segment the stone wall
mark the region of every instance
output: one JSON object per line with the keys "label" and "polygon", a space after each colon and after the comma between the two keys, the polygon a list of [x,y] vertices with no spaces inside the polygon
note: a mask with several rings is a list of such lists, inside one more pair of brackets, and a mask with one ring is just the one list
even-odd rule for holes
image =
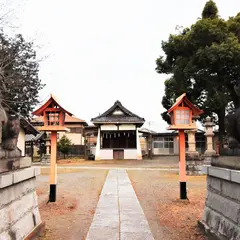
{"label": "stone wall", "polygon": [[188,154],[186,154],[186,167],[187,175],[196,175],[194,176],[201,175],[206,175],[206,167],[210,165],[211,161],[214,156],[205,155],[199,156],[194,157],[196,158],[191,157],[190,158]]}
{"label": "stone wall", "polygon": [[194,176],[200,175],[204,175],[206,174],[204,170],[204,161],[198,160],[193,160],[195,161],[191,160],[193,161],[186,161],[186,167],[187,175],[193,176],[196,175]]}
{"label": "stone wall", "polygon": [[42,225],[38,207],[38,201],[36,191],[36,176],[40,174],[40,168],[29,167],[27,168],[0,174],[0,239],[6,239],[18,240],[23,239],[26,237],[37,228]]}
{"label": "stone wall", "polygon": [[233,240],[240,239],[240,171],[210,166],[207,169],[207,195],[203,217],[201,221],[199,222],[201,227],[205,230],[206,233],[214,239],[228,240],[229,239]]}

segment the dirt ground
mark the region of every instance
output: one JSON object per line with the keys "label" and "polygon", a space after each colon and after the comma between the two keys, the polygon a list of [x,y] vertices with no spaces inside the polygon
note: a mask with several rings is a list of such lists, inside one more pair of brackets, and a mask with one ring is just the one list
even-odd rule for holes
{"label": "dirt ground", "polygon": [[128,174],[141,205],[151,228],[155,240],[160,240],[164,239],[169,240],[174,240],[178,239],[185,240],[206,240],[205,236],[199,233],[197,226],[197,221],[201,219],[204,207],[206,190],[206,176],[188,176],[187,181],[188,195],[189,201],[179,201],[179,185],[177,173],[173,173],[158,171],[137,171],[129,170]]}
{"label": "dirt ground", "polygon": [[76,169],[70,173],[64,173],[58,174],[57,195],[57,199],[56,203],[47,203],[48,197],[49,184],[48,182],[49,178],[48,174],[38,176],[37,181],[37,190],[40,212],[42,219],[46,224],[46,235],[40,239],[43,240],[83,240],[86,236],[94,215],[101,191],[108,171],[102,170],[86,170]]}
{"label": "dirt ground", "polygon": [[[95,166],[116,167],[127,167],[128,174],[141,205],[151,228],[155,240],[174,240],[178,239],[185,240],[207,240],[204,236],[199,233],[197,226],[197,222],[202,216],[206,194],[206,176],[188,176],[187,181],[188,195],[189,201],[179,201],[179,181],[177,171],[152,170],[142,169],[144,170],[128,169],[133,167],[164,168],[168,165],[177,167],[177,162],[174,158],[169,161],[162,159],[152,163],[147,160],[141,161],[127,161],[123,162],[115,161],[105,161],[108,163],[97,163],[93,161],[85,161],[79,166],[90,166],[93,168],[83,169],[74,167],[73,163],[62,162],[58,165],[67,166],[58,169],[57,202],[47,204],[49,185],[48,181],[49,177],[49,168],[42,168],[42,174],[37,179],[37,190],[40,208],[41,217],[46,223],[46,236],[40,240],[70,239],[68,240],[85,239],[93,218],[100,194],[108,171],[97,168],[94,169]],[[89,165],[83,163],[90,162]],[[77,167],[80,164],[76,163]]]}
{"label": "dirt ground", "polygon": [[151,168],[178,168],[179,160],[178,156],[161,156],[159,157],[155,157],[155,158],[151,160],[145,159],[140,161],[138,160],[106,160],[96,161],[80,159],[66,159],[58,160],[57,162],[59,166],[78,166],[99,167],[119,167],[134,168],[138,167]]}

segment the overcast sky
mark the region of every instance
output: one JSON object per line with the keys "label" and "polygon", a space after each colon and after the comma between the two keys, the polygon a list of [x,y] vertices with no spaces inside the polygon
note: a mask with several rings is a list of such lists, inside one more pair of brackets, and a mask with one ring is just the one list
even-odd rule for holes
{"label": "overcast sky", "polygon": [[[206,0],[110,0],[23,0],[12,0],[6,1],[0,0],[6,8],[15,10],[9,26],[17,26],[17,28],[8,27],[8,33],[19,32],[23,34],[25,38],[35,40],[36,45],[40,46],[37,51],[39,57],[48,57],[40,64],[40,77],[46,86],[40,93],[40,100],[44,99],[52,93],[58,98],[64,107],[78,117],[90,123],[90,119],[103,112],[113,105],[116,100],[120,100],[125,107],[142,117],[146,120],[146,126],[153,130],[164,131],[167,126],[159,114],[164,110],[161,105],[161,101],[164,91],[164,81],[168,76],[157,74],[155,70],[155,61],[159,55],[163,54],[161,48],[161,40],[167,40],[170,33],[176,33],[175,26],[189,26],[197,20],[200,16]],[[225,18],[236,15],[240,8],[240,0],[217,0],[216,2],[221,16]]]}

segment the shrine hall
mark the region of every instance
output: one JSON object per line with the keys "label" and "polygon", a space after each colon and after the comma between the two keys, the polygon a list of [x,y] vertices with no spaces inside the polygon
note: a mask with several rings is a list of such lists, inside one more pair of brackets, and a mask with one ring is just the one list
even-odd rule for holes
{"label": "shrine hall", "polygon": [[140,140],[138,132],[138,128],[139,128],[144,124],[145,120],[130,111],[122,105],[120,101],[116,101],[113,106],[109,108],[106,112],[90,120],[98,127],[98,132],[97,143],[96,147],[95,160],[100,160],[123,159],[137,159],[141,160],[142,156],[140,144]]}

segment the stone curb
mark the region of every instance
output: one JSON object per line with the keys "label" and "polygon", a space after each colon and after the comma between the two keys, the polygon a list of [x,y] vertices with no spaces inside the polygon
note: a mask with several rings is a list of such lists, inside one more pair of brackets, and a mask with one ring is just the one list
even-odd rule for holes
{"label": "stone curb", "polygon": [[210,168],[208,165],[207,170],[208,175],[218,178],[219,178],[233,182],[240,183],[240,171],[238,170],[227,169],[225,168],[215,167],[211,166]]}
{"label": "stone curb", "polygon": [[32,167],[28,168],[20,169],[18,170],[1,174],[0,175],[0,189],[10,186],[19,182],[24,181],[26,180],[37,176],[40,175],[40,168],[35,167]]}

